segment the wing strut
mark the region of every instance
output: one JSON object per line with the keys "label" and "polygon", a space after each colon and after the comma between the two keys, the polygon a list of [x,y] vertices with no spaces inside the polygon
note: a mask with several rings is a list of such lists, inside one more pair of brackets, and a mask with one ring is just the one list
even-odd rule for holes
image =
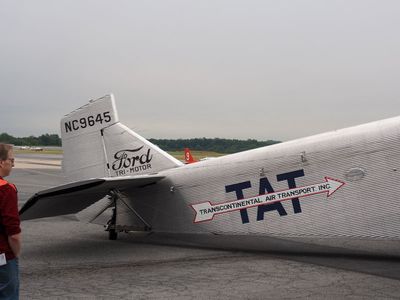
{"label": "wing strut", "polygon": [[151,225],[150,225],[132,208],[125,200],[124,202],[124,197],[122,193],[116,190],[113,190],[112,193],[114,194],[118,194],[118,200],[120,200],[130,211],[136,215],[145,226],[145,230],[151,230]]}
{"label": "wing strut", "polygon": [[113,211],[111,219],[107,222],[107,225],[105,230],[109,232],[109,239],[111,240],[115,240],[117,239],[118,231],[128,230],[126,229],[128,228],[120,228],[122,227],[117,225],[117,201],[119,201],[125,205],[144,225],[144,228],[130,228],[133,229],[140,229],[140,231],[151,231],[151,225],[144,220],[136,211],[136,210],[131,207],[124,199],[125,198],[124,194],[117,189],[113,189],[109,191],[110,200],[113,201]]}

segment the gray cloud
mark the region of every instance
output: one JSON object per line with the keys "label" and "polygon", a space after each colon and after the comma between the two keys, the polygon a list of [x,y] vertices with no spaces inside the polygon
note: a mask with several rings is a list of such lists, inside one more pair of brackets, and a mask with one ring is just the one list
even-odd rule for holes
{"label": "gray cloud", "polygon": [[399,2],[393,1],[229,1],[1,1],[0,6],[0,87],[1,95],[0,130],[19,136],[35,134],[59,132],[59,118],[92,99],[111,92],[115,94],[121,121],[147,137],[167,138],[190,137],[212,137],[274,139],[286,140],[397,115],[400,110],[398,77],[400,78]]}

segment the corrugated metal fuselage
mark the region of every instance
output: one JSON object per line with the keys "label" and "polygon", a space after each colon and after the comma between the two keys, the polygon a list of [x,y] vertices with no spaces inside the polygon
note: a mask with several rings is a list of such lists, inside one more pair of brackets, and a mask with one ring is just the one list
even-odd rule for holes
{"label": "corrugated metal fuselage", "polygon": [[[196,242],[215,241],[217,234],[227,247],[240,245],[235,237],[242,238],[246,235],[246,244],[242,248],[249,248],[250,240],[267,242],[255,242],[254,247],[272,246],[286,240],[289,244],[295,241],[324,245],[355,248],[375,248],[388,254],[396,255],[400,247],[400,208],[398,188],[400,180],[400,117],[386,120],[275,145],[200,162],[161,172],[166,178],[153,185],[123,191],[129,198],[129,203],[152,228],[153,232],[191,237]],[[326,176],[344,184],[328,197],[328,192],[320,191],[326,182]],[[129,225],[137,222],[132,215],[121,209],[117,219],[120,224]],[[275,195],[275,202],[266,203],[249,202],[256,196],[264,194]],[[196,212],[192,205],[209,202],[212,208]],[[245,199],[236,210],[229,210],[228,205],[239,199]],[[296,192],[297,197],[287,198],[287,192],[300,187],[309,187]],[[196,214],[209,214],[213,217],[196,221]],[[227,235],[229,239],[222,239],[219,235]],[[372,241],[366,247],[365,241]],[[355,240],[364,242],[353,244]]]}

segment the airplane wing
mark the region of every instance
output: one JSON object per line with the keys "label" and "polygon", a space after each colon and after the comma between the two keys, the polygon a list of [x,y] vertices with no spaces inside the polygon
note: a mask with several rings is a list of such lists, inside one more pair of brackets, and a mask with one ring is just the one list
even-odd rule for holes
{"label": "airplane wing", "polygon": [[155,183],[164,178],[164,176],[154,175],[140,175],[134,176],[115,177],[92,179],[76,182],[41,191],[32,196],[24,205],[19,212],[21,220],[25,220],[76,213],[82,210],[103,198],[113,189],[123,190],[127,188],[139,187]]}

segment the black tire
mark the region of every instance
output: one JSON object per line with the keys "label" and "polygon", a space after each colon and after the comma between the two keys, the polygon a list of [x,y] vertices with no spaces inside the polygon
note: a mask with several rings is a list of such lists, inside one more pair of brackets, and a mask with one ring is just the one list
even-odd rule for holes
{"label": "black tire", "polygon": [[118,232],[114,229],[110,229],[109,232],[109,240],[117,240],[118,234]]}

